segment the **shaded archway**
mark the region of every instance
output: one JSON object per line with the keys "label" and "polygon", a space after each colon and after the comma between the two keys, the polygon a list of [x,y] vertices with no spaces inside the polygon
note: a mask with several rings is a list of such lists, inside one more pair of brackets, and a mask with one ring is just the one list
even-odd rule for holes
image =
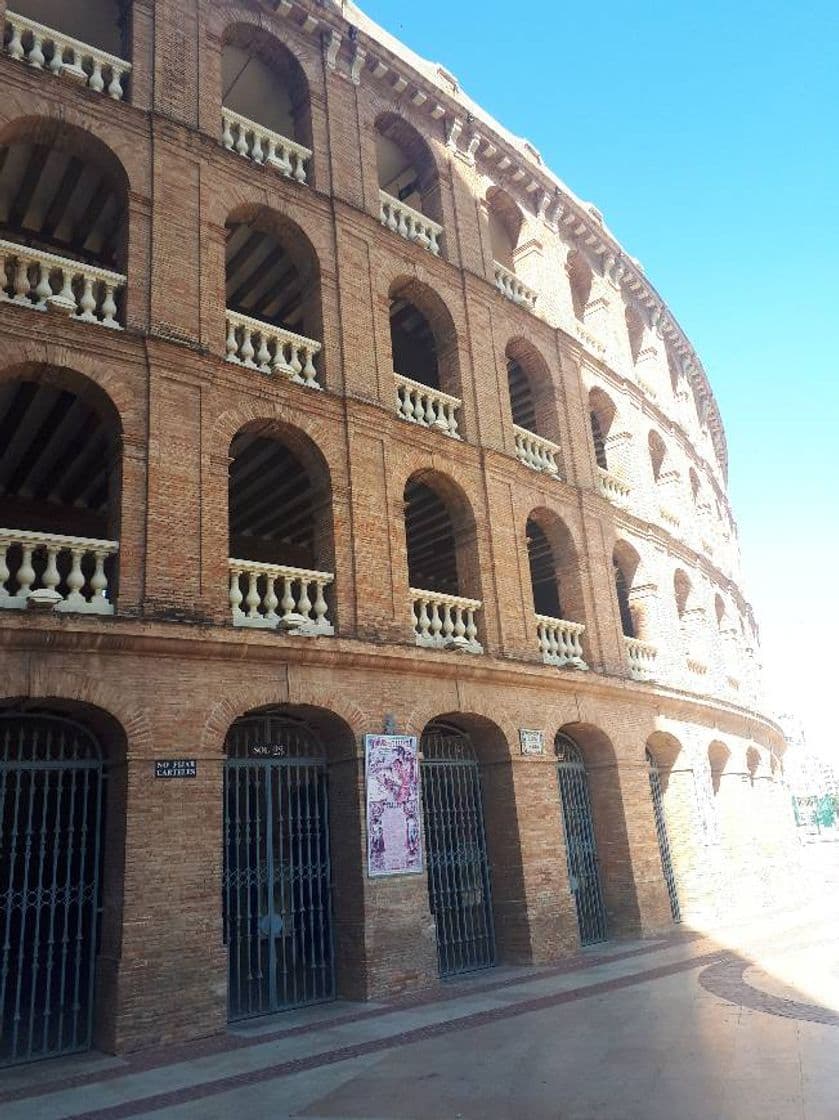
{"label": "shaded archway", "polygon": [[[317,255],[308,237],[297,225],[277,212],[261,206],[249,206],[238,209],[226,221],[225,270],[225,294],[227,313],[227,359],[281,375],[315,388],[317,356],[321,348],[322,330],[321,277]],[[261,330],[262,323],[273,329]]]}
{"label": "shaded archway", "polygon": [[57,609],[110,614],[116,597],[121,495],[121,421],[112,401],[98,385],[70,369],[28,363],[0,377],[0,526],[0,608],[25,608],[31,592]]}
{"label": "shaded archway", "polygon": [[638,603],[632,599],[632,591],[635,585],[640,563],[640,558],[636,550],[625,541],[617,541],[614,547],[612,559],[614,580],[619,613],[623,635],[628,638],[646,639],[646,618]]}
{"label": "shaded archway", "polygon": [[672,770],[673,762],[665,762],[663,767],[659,761],[659,756],[663,755],[666,759],[674,746],[678,749],[678,743],[658,740],[654,744],[651,736],[645,752],[658,848],[663,878],[667,891],[671,915],[674,922],[681,922],[681,909],[671,846],[671,831],[668,820],[668,802],[664,797],[669,788],[669,780]]}
{"label": "shaded archway", "polygon": [[651,466],[654,482],[659,483],[661,479],[662,471],[666,458],[666,447],[662,438],[656,431],[650,430],[648,437],[648,447]]}
{"label": "shaded archway", "polygon": [[290,50],[266,31],[249,24],[233,24],[225,33],[222,52],[222,114],[224,119],[223,142],[225,146],[260,163],[266,163],[288,177],[300,182],[313,180],[309,163],[312,147],[311,112],[309,86],[302,66]]}
{"label": "shaded archway", "polygon": [[593,388],[589,394],[589,418],[596,463],[603,470],[611,470],[607,453],[608,439],[611,433],[616,417],[616,407],[608,395],[598,388]]}
{"label": "shaded archway", "polygon": [[223,922],[229,962],[229,1018],[246,1018],[358,993],[366,988],[365,961],[353,944],[355,930],[364,917],[361,810],[358,793],[358,758],[352,730],[329,710],[302,705],[285,705],[250,711],[233,722],[225,739]]}
{"label": "shaded archway", "polygon": [[0,902],[0,925],[4,930],[4,982],[0,996],[0,1066],[113,1045],[111,1024],[121,932],[125,829],[125,734],[119,723],[101,709],[60,699],[45,701],[5,700],[0,703],[0,827],[6,880]]}
{"label": "shaded archway", "polygon": [[491,186],[486,192],[486,210],[489,233],[490,245],[494,262],[501,265],[511,272],[515,272],[516,256],[523,224],[523,216],[516,202],[508,192],[497,186]]}
{"label": "shaded archway", "polygon": [[375,123],[376,156],[379,187],[387,196],[442,225],[442,203],[437,165],[429,145],[419,132],[403,118],[392,112],[380,114]]}
{"label": "shaded archway", "polygon": [[113,152],[97,137],[83,129],[52,118],[30,117],[16,120],[0,131],[0,240],[10,243],[0,254],[0,287],[10,299],[23,306],[60,310],[84,322],[116,327],[122,321],[128,238],[129,188],[126,172]]}
{"label": "shaded archway", "polygon": [[591,298],[591,294],[593,279],[593,272],[584,255],[580,250],[573,250],[567,255],[566,270],[569,280],[573,311],[577,319],[581,322],[585,321],[587,307]]}
{"label": "shaded archway", "polygon": [[428,286],[412,278],[402,277],[393,282],[389,292],[389,319],[392,367],[397,395],[397,412],[401,418],[459,439],[460,377],[456,329],[451,315],[440,297]]}
{"label": "shaded archway", "polygon": [[334,547],[330,471],[320,451],[304,433],[287,425],[269,421],[253,421],[241,429],[230,443],[229,510],[230,598],[234,625],[277,628],[300,634],[333,633],[334,605],[331,588],[334,575]]}
{"label": "shaded archway", "polygon": [[625,321],[630,351],[633,363],[637,363],[642,348],[644,331],[644,322],[636,308],[628,305],[625,310]]}
{"label": "shaded archway", "polygon": [[[554,381],[546,362],[533,345],[525,339],[518,338],[510,341],[505,350],[508,389],[513,423],[519,430],[516,434],[517,455],[528,466],[554,474],[559,472],[559,429]],[[542,438],[537,441],[529,439],[527,432]]]}
{"label": "shaded archway", "polygon": [[578,555],[567,525],[552,511],[540,508],[532,511],[526,523],[526,537],[533,602],[540,648],[546,663],[587,668],[583,653],[585,615]]}

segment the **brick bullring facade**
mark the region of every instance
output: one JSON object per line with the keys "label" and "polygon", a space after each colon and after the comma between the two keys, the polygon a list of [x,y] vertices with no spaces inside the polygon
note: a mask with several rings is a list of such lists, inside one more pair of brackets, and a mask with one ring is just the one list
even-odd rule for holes
{"label": "brick bullring facade", "polygon": [[[450,73],[416,57],[348,4],[287,2],[0,0],[0,284],[0,622],[5,685],[0,718],[4,926],[1,1064],[93,1046],[116,1052],[219,1032],[231,1017],[327,997],[370,998],[437,985],[447,971],[557,959],[587,941],[664,931],[677,919],[705,923],[774,901],[784,872],[790,819],[780,773],[784,737],[761,713],[754,618],[740,590],[736,530],[727,498],[725,439],[702,366],[669,311],[597,213],[550,173],[531,144],[512,136],[467,99]],[[420,738],[423,781],[436,758],[448,822],[434,875],[367,876],[363,736],[388,726]],[[275,849],[247,848],[249,884],[236,896],[230,866],[270,814]],[[192,778],[155,778],[155,760],[194,759]],[[542,753],[523,753],[520,730],[541,731]],[[274,872],[273,893],[291,892],[293,906],[266,901],[263,885]],[[237,801],[236,764],[255,776]],[[426,790],[424,839],[437,827]]]}

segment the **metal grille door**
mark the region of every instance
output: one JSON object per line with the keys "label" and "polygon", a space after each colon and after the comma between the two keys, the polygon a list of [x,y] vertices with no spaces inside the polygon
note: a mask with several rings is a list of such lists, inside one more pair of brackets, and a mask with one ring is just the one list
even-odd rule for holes
{"label": "metal grille door", "polygon": [[229,1019],[238,1020],[334,998],[334,987],[327,775],[323,750],[316,736],[303,725],[284,716],[272,714],[239,719],[228,734],[225,776],[225,861],[223,881],[224,930],[229,952]]}
{"label": "metal grille door", "polygon": [[94,970],[99,909],[100,851],[104,773],[100,746],[86,728],[59,716],[43,713],[0,712],[0,980],[0,1066],[82,1051],[91,1044]]}
{"label": "metal grille door", "polygon": [[647,750],[646,755],[655,822],[662,868],[669,899],[672,918],[674,922],[681,922],[680,908],[665,819],[659,769],[651,753]]}
{"label": "metal grille door", "polygon": [[570,888],[574,894],[581,945],[587,945],[604,941],[607,937],[606,917],[599,872],[599,862],[594,831],[588,779],[581,753],[577,745],[568,736],[558,735],[555,744]]}
{"label": "metal grille door", "polygon": [[494,932],[479,767],[469,737],[457,729],[441,723],[428,726],[422,738],[422,793],[430,909],[435,918],[439,971],[444,977],[491,967],[495,964]]}

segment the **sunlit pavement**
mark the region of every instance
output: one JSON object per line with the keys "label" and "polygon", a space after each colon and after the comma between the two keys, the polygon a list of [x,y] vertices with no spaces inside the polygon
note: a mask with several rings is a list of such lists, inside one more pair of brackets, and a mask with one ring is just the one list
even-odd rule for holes
{"label": "sunlit pavement", "polygon": [[92,1055],[6,1072],[0,1079],[0,1115],[5,1120],[113,1119],[126,1117],[274,1120],[291,1117],[367,1120],[642,1120],[839,1120],[839,842],[805,844],[803,854],[816,888],[809,906],[768,916],[761,922],[708,933],[684,931],[671,939],[604,945],[556,968],[495,970],[446,989],[445,996],[399,1004],[334,1004],[278,1016],[222,1038],[123,1060]]}

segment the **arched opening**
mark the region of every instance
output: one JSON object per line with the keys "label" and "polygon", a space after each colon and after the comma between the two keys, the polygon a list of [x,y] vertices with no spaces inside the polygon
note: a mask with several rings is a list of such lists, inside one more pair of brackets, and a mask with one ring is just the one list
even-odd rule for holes
{"label": "arched opening", "polygon": [[746,755],[746,764],[750,782],[753,787],[755,779],[760,767],[760,753],[754,746],[750,746],[747,750]]}
{"label": "arched opening", "polygon": [[249,423],[237,433],[230,446],[229,500],[228,504],[229,536],[230,598],[234,625],[277,628],[300,634],[332,634],[334,609],[331,590],[334,570],[334,551],[330,476],[326,462],[308,438],[295,429],[265,421]]}
{"label": "arched opening", "polygon": [[508,386],[513,423],[517,426],[535,434],[539,433],[538,428],[535,402],[530,379],[522,364],[510,356],[508,351],[506,362],[507,366]]}
{"label": "arched opening", "polygon": [[61,311],[81,321],[115,327],[123,320],[128,224],[128,179],[116,156],[92,134],[58,120],[39,118],[18,119],[0,133],[0,294],[24,307]]}
{"label": "arched opening", "polygon": [[633,363],[637,363],[642,348],[644,331],[644,322],[637,310],[632,306],[627,306],[625,310],[625,320],[631,356]]}
{"label": "arched opening", "polygon": [[567,256],[566,270],[569,280],[573,310],[576,317],[581,323],[585,320],[586,310],[590,300],[593,280],[593,271],[580,250],[572,250]]}
{"label": "arched opening", "polygon": [[121,500],[121,421],[111,401],[98,386],[70,370],[27,364],[15,377],[0,379],[0,526],[0,608],[24,609],[30,601],[60,610],[104,614],[114,613]]}
{"label": "arched opening", "polygon": [[118,724],[105,713],[85,705],[57,702],[6,701],[0,709],[0,845],[3,851],[3,889],[0,895],[0,926],[4,931],[4,981],[0,989],[0,1066],[75,1053],[106,1042],[101,1026],[107,1021],[110,977],[105,962],[117,958],[121,932],[125,802],[125,736]]}
{"label": "arched opening", "polygon": [[513,198],[501,188],[493,186],[488,189],[486,196],[486,207],[491,249],[494,261],[510,271],[515,272],[516,251],[518,247],[523,223],[522,213]]}
{"label": "arched opening", "polygon": [[311,155],[312,143],[310,98],[308,83],[300,63],[286,46],[264,31],[251,25],[237,24],[227,30],[222,51],[222,96],[223,142],[225,146],[260,163],[264,162],[288,177],[303,183],[307,177],[306,165]]}
{"label": "arched opening", "polygon": [[611,400],[602,390],[595,388],[589,392],[589,416],[596,463],[603,470],[610,470],[607,452],[607,441],[616,417],[616,409],[614,404]]}
{"label": "arched opening", "polygon": [[532,511],[526,523],[526,537],[531,584],[540,650],[546,663],[587,668],[583,653],[584,609],[577,553],[567,526],[557,516],[546,510]]}
{"label": "arched opening", "polygon": [[649,745],[645,751],[658,846],[664,880],[667,891],[672,920],[677,923],[681,921],[681,909],[671,853],[665,810],[661,768]]}
{"label": "arched opening", "polygon": [[578,744],[568,735],[558,731],[554,743],[564,830],[569,884],[574,899],[581,945],[587,945],[605,941],[607,937],[607,920],[600,875],[599,862],[588,776],[582,753]]}
{"label": "arched opening", "polygon": [[[4,41],[6,51],[11,57],[57,75],[66,75],[117,100],[124,96],[128,78],[128,61],[119,66],[104,54],[119,60],[131,60],[131,24],[132,6],[128,0],[16,0],[13,13],[7,11]],[[50,30],[36,36],[27,25],[16,21],[15,16],[22,16]]]}
{"label": "arched opening", "polygon": [[375,123],[377,167],[380,189],[399,202],[439,223],[442,221],[439,179],[436,163],[427,143],[416,129],[394,113],[384,113]]}
{"label": "arched opening", "polygon": [[400,417],[414,423],[441,431],[448,436],[458,437],[459,429],[458,419],[460,380],[455,325],[445,305],[431,289],[413,279],[401,279],[392,284],[389,296],[389,316],[392,362],[397,392],[397,410]]}
{"label": "arched opening", "polygon": [[640,631],[643,627],[641,614],[636,605],[631,602],[631,594],[640,562],[640,558],[635,550],[625,542],[621,541],[615,545],[613,552],[613,572],[622,631],[625,637],[634,639],[645,637]]}
{"label": "arched opening", "polygon": [[716,797],[719,792],[721,779],[727,768],[731,755],[730,749],[720,741],[714,741],[709,745],[708,753],[713,793]]}
{"label": "arched opening", "polygon": [[690,468],[689,477],[691,492],[694,506],[698,507],[700,503],[700,498],[701,488],[699,478],[695,469]]}
{"label": "arched opening", "polygon": [[666,447],[663,440],[659,434],[654,431],[650,431],[648,438],[648,447],[653,478],[656,483],[660,481],[663,467],[666,457]]}
{"label": "arched opening", "polygon": [[692,587],[691,582],[684,570],[679,568],[674,572],[674,594],[678,617],[681,623],[684,621],[684,615],[691,597]]}
{"label": "arched opening", "polygon": [[479,653],[475,615],[480,606],[478,570],[474,519],[465,499],[445,477],[429,471],[412,476],[407,482],[404,493],[406,546],[409,583],[414,605],[414,619],[417,644],[453,648],[465,648]]}
{"label": "arched opening", "polygon": [[322,316],[319,262],[311,242],[295,223],[264,207],[248,207],[234,213],[226,222],[225,266],[226,270],[227,359],[251,367],[278,374],[311,387],[316,387],[315,359],[321,348]]}
{"label": "arched opening", "polygon": [[436,719],[425,727],[420,742],[423,810],[430,909],[435,921],[439,973],[444,977],[490,968],[496,963],[495,932],[481,769],[472,736],[458,724],[447,719]]}
{"label": "arched opening", "polygon": [[[224,867],[222,885],[223,927],[229,962],[228,1015],[234,1021],[334,999],[336,992],[336,916],[342,915],[347,890],[361,890],[360,822],[348,767],[332,765],[347,760],[354,752],[353,734],[339,718],[322,709],[285,706],[246,713],[231,725],[225,741],[224,800]],[[349,826],[353,828],[358,841],[351,845]],[[347,977],[347,989],[359,981]]]}

